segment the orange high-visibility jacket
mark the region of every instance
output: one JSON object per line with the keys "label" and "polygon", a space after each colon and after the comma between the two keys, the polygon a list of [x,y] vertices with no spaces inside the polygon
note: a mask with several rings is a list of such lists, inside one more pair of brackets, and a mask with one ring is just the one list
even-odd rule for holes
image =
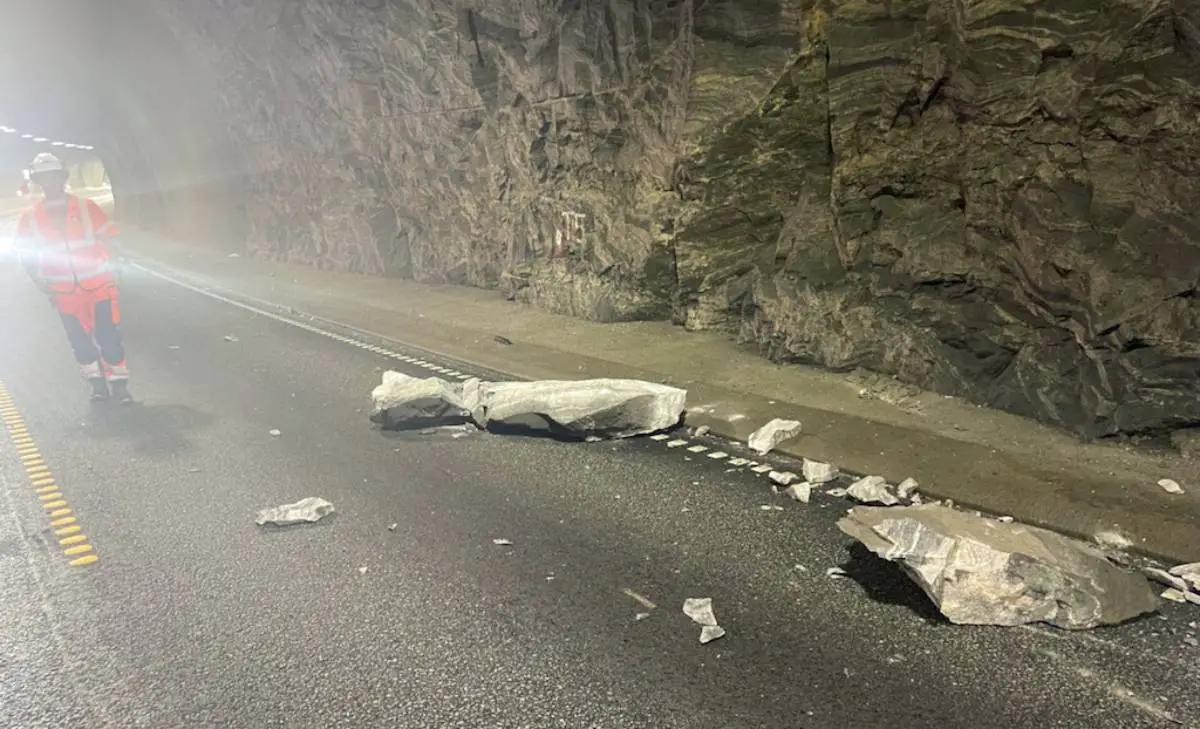
{"label": "orange high-visibility jacket", "polygon": [[48,214],[43,200],[21,215],[17,229],[17,244],[22,263],[33,278],[55,293],[66,294],[79,290],[92,291],[115,284],[108,241],[116,232],[116,226],[96,203],[89,199],[68,194],[65,230],[58,227],[58,220]]}

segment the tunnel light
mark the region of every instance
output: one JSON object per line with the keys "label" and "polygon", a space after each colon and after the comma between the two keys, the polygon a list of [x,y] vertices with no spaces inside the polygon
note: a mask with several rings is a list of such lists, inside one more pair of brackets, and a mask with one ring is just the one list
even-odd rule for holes
{"label": "tunnel light", "polygon": [[48,141],[48,139],[44,137],[34,137],[33,140],[35,142],[42,143]]}
{"label": "tunnel light", "polygon": [[23,134],[22,133],[21,138],[26,139],[33,139],[34,135],[30,134]]}
{"label": "tunnel light", "polygon": [[0,126],[0,133],[14,133],[16,130],[12,128],[4,126]]}
{"label": "tunnel light", "polygon": [[51,146],[55,146],[56,147],[60,146],[64,146],[64,143],[60,141],[55,141],[51,143]]}
{"label": "tunnel light", "polygon": [[78,145],[78,148],[85,150],[93,150],[94,148],[93,146],[85,145]]}

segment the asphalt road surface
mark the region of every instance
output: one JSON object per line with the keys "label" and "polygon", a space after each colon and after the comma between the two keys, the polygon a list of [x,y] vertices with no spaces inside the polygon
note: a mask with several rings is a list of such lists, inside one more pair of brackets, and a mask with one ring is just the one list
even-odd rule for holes
{"label": "asphalt road surface", "polygon": [[[763,478],[647,440],[585,444],[511,435],[379,432],[368,423],[368,393],[391,360],[136,272],[125,275],[123,306],[136,406],[90,405],[53,312],[14,270],[0,274],[0,377],[99,561],[70,567],[11,438],[0,443],[0,727],[458,727],[850,728],[865,727],[1078,727],[1087,729],[1189,726],[1200,716],[1195,622],[1200,612],[1182,605],[1123,628],[1070,634],[1045,628],[971,628],[947,625],[895,568],[857,551],[832,525],[847,504],[822,496],[806,507],[771,494]],[[315,525],[270,530],[253,524],[256,509],[318,495],[336,504],[337,514]],[[706,645],[680,607],[688,597],[710,597],[727,636]],[[826,576],[838,564],[852,579]]]}

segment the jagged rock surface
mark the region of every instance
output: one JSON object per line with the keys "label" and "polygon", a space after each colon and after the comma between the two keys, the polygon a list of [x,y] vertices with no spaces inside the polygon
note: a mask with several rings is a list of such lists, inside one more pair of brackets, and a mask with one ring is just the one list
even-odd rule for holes
{"label": "jagged rock surface", "polygon": [[1036,527],[996,521],[940,506],[925,505],[904,507],[856,507],[838,523],[839,528],[884,559],[896,561],[953,623],[1009,626],[1042,622],[1069,629],[1084,629],[1126,621],[1157,609],[1157,598],[1144,576],[1115,566],[1102,553],[1091,546]]}
{"label": "jagged rock surface", "polygon": [[[208,204],[214,184],[236,188],[234,216],[195,215],[186,222],[239,218],[258,255],[336,268],[503,289],[514,298],[569,315],[605,321],[669,317],[691,329],[716,329],[756,345],[771,359],[843,369],[862,367],[1096,436],[1170,429],[1200,422],[1200,212],[1200,0],[1001,1],[963,7],[949,0],[771,0],[754,4],[729,0],[498,0],[467,2],[152,0],[135,21],[111,9],[98,74],[167,93],[174,84],[203,99],[168,113],[162,100],[112,113],[148,120],[120,137],[126,191],[167,173],[172,199]],[[120,26],[146,26],[152,18],[169,33],[168,42],[209,78],[182,85],[172,70],[154,86],[134,82],[157,70]],[[185,132],[189,146],[154,143],[166,128]],[[154,227],[162,216],[145,207],[145,222]]]}
{"label": "jagged rock surface", "polygon": [[597,379],[572,381],[484,382],[473,378],[459,384],[437,378],[416,378],[394,371],[385,371],[379,386],[372,391],[372,420],[386,427],[431,419],[472,420],[483,429],[495,425],[549,429],[552,433],[591,438],[623,438],[652,433],[673,427],[680,422],[686,403],[687,390],[645,381],[621,379]]}

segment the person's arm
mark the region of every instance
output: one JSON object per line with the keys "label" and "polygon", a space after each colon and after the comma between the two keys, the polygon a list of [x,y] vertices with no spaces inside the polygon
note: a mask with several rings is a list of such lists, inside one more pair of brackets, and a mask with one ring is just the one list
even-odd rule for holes
{"label": "person's arm", "polygon": [[14,249],[21,265],[35,286],[44,293],[49,294],[50,290],[46,283],[42,280],[40,273],[40,262],[41,250],[32,233],[32,224],[29,211],[21,214],[14,237]]}
{"label": "person's arm", "polygon": [[93,233],[97,244],[103,248],[107,256],[111,259],[120,253],[117,244],[116,238],[118,231],[117,225],[91,198],[83,198],[85,208],[91,220]]}

